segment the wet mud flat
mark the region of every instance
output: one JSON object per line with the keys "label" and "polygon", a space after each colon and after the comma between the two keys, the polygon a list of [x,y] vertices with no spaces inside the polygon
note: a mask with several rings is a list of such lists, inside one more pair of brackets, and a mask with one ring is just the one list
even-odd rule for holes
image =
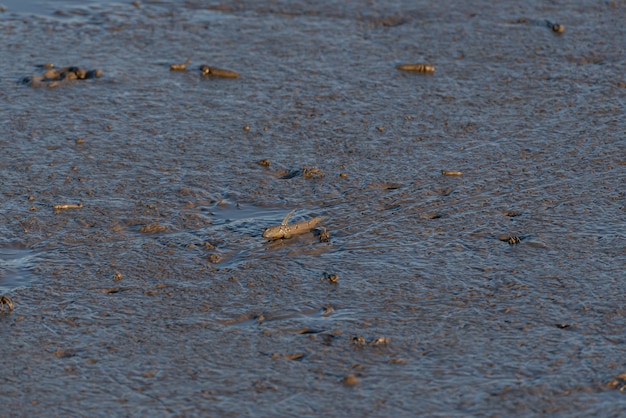
{"label": "wet mud flat", "polygon": [[[626,94],[623,23],[626,11],[619,2],[566,2],[548,6],[539,2],[459,5],[454,11],[437,2],[243,2],[157,2],[62,5],[59,13],[40,15],[3,13],[0,17],[0,62],[0,295],[10,297],[14,308],[0,310],[0,416],[77,415],[249,416],[570,415],[617,416],[626,406],[625,292],[626,228],[624,107]],[[101,77],[33,88],[18,82],[48,62],[60,68],[102,69]],[[283,239],[264,239],[264,228],[278,225],[294,209],[288,223],[299,225],[318,218],[328,237],[313,230]],[[206,76],[202,65],[236,72],[237,78]],[[404,65],[431,65],[434,71],[401,71]],[[169,70],[190,58],[182,71]]]}

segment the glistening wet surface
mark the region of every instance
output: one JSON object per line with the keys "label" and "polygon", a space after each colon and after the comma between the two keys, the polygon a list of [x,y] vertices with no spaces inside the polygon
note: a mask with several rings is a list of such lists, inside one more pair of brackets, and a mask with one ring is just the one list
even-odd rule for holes
{"label": "glistening wet surface", "polygon": [[[554,415],[618,416],[626,406],[625,295],[626,291],[625,96],[626,10],[621,2],[472,2],[451,7],[443,2],[385,1],[316,2],[294,1],[187,1],[58,3],[42,12],[10,10],[0,14],[0,211],[0,249],[15,255],[0,257],[0,289],[16,309],[0,311],[0,415],[326,416],[507,416]],[[293,208],[292,223],[323,216],[329,241],[314,231],[270,242],[261,236],[265,227],[279,224]],[[238,72],[238,79],[202,74],[201,64]],[[433,64],[432,73],[398,71],[398,64]],[[70,68],[102,69],[102,77],[80,79]],[[65,78],[43,79],[47,62],[64,71]],[[169,70],[192,57],[185,71]],[[26,77],[43,77],[38,83],[19,83]],[[560,33],[547,23],[565,25]]]}
{"label": "glistening wet surface", "polygon": [[35,257],[33,251],[19,244],[7,243],[9,244],[0,244],[0,294],[22,287],[29,286],[34,279],[33,271],[37,264],[34,260]]}

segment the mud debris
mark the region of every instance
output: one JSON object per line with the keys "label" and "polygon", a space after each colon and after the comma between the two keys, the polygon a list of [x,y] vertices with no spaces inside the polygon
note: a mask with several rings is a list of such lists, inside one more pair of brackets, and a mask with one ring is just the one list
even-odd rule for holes
{"label": "mud debris", "polygon": [[170,68],[170,71],[182,71],[186,70],[187,67],[191,61],[191,57],[192,59],[191,55],[184,63],[178,64],[171,64],[169,68]]}
{"label": "mud debris", "polygon": [[277,174],[278,178],[282,180],[291,179],[301,175],[302,170],[298,169],[293,169],[291,170],[280,170]]}
{"label": "mud debris", "polygon": [[546,24],[549,29],[556,33],[563,33],[565,29],[565,26],[561,24],[551,22],[548,20],[546,20]]}
{"label": "mud debris", "polygon": [[507,241],[508,244],[511,245],[515,245],[520,243],[521,242],[521,238],[517,236],[511,236]]}
{"label": "mud debris", "polygon": [[8,313],[14,309],[14,305],[12,300],[10,297],[6,296],[2,295],[4,296],[0,296],[0,312],[5,312],[5,306]]}
{"label": "mud debris", "polygon": [[324,243],[330,242],[330,238],[331,236],[330,234],[325,227],[321,227],[315,231],[318,231],[317,235],[319,240],[319,242]]}
{"label": "mud debris", "polygon": [[306,179],[317,178],[319,178],[324,177],[324,173],[321,169],[315,168],[317,167],[307,168],[306,167],[302,169],[302,177]]}
{"label": "mud debris", "polygon": [[390,338],[386,337],[380,337],[373,339],[368,343],[366,339],[364,337],[360,336],[355,336],[351,338],[352,345],[363,346],[369,345],[374,346],[379,346],[388,345],[390,342]]}
{"label": "mud debris", "polygon": [[380,337],[375,339],[370,342],[370,345],[377,346],[387,345],[390,343],[390,339],[387,337]]}
{"label": "mud debris", "polygon": [[515,245],[521,243],[522,237],[516,235],[510,234],[502,234],[504,235],[500,235],[497,237],[500,241],[508,243],[510,245]]}
{"label": "mud debris", "polygon": [[166,230],[166,227],[162,225],[158,224],[154,223],[156,224],[145,225],[140,228],[140,232],[145,233],[157,233],[162,232]]}
{"label": "mud debris", "polygon": [[622,373],[618,375],[613,379],[606,384],[607,388],[613,390],[618,390],[623,393],[626,393],[626,373]]}
{"label": "mud debris", "polygon": [[285,169],[276,171],[278,178],[283,180],[290,179],[301,176],[306,179],[310,179],[323,178],[325,174],[322,170],[316,167],[304,167],[300,169]]}
{"label": "mud debris", "polygon": [[35,76],[26,76],[19,80],[20,84],[36,87],[45,86],[52,88],[56,87],[67,81],[92,79],[102,77],[103,73],[101,69],[85,70],[76,66],[64,67],[56,70],[51,62],[37,66],[45,71],[41,75]]}
{"label": "mud debris", "polygon": [[335,284],[338,282],[339,278],[340,277],[336,274],[329,274],[325,272],[324,272],[322,278],[321,276],[320,281],[327,281],[330,283]]}
{"label": "mud debris", "polygon": [[366,345],[367,344],[365,338],[360,336],[353,336],[351,340],[353,345],[362,346]]}
{"label": "mud debris", "polygon": [[322,307],[322,314],[320,314],[324,317],[327,317],[333,314],[335,311],[334,307],[330,305],[327,305]]}
{"label": "mud debris", "polygon": [[463,172],[459,171],[441,170],[441,174],[444,176],[462,176],[463,174]]}
{"label": "mud debris", "polygon": [[54,357],[61,358],[67,358],[74,357],[76,354],[76,350],[67,349],[69,350],[58,349],[60,350],[56,350],[53,354]]}
{"label": "mud debris", "polygon": [[401,64],[396,66],[396,69],[402,71],[410,72],[429,73],[435,73],[435,66],[430,64],[420,63],[415,64]]}
{"label": "mud debris", "polygon": [[211,264],[217,264],[223,261],[223,257],[219,254],[215,253],[208,255],[208,259]]}
{"label": "mud debris", "polygon": [[360,383],[360,381],[356,376],[355,374],[349,374],[342,379],[342,383],[347,386],[352,386],[356,385]]}

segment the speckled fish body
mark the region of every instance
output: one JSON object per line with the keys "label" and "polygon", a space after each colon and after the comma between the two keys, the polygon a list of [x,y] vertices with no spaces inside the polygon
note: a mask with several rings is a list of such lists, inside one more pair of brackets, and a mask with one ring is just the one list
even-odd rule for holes
{"label": "speckled fish body", "polygon": [[319,223],[325,219],[320,217],[315,218],[305,221],[298,222],[288,225],[287,222],[293,211],[286,216],[281,225],[272,226],[265,229],[262,236],[274,240],[284,238],[288,238],[294,235],[305,233],[311,231]]}

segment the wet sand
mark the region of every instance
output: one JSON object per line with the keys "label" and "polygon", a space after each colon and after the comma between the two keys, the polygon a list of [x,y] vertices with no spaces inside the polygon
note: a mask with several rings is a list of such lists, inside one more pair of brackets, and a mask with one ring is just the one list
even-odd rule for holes
{"label": "wet sand", "polygon": [[[16,309],[0,312],[0,416],[84,415],[237,416],[618,416],[626,406],[625,352],[626,178],[624,21],[626,10],[619,2],[475,2],[452,9],[441,2],[357,2],[283,1],[95,3],[58,5],[58,10],[0,14],[0,193],[0,294],[11,298]],[[42,74],[44,63],[102,70],[102,78],[63,81],[54,87],[25,85],[18,80]],[[290,223],[323,217],[328,241],[315,231],[272,242],[261,237],[265,227],[276,225],[294,208]],[[239,78],[222,78],[202,73],[201,65],[237,72]],[[423,63],[435,66],[432,73],[398,71],[398,65]],[[545,20],[565,25],[563,33],[554,32]],[[192,56],[184,71],[169,70]]]}

